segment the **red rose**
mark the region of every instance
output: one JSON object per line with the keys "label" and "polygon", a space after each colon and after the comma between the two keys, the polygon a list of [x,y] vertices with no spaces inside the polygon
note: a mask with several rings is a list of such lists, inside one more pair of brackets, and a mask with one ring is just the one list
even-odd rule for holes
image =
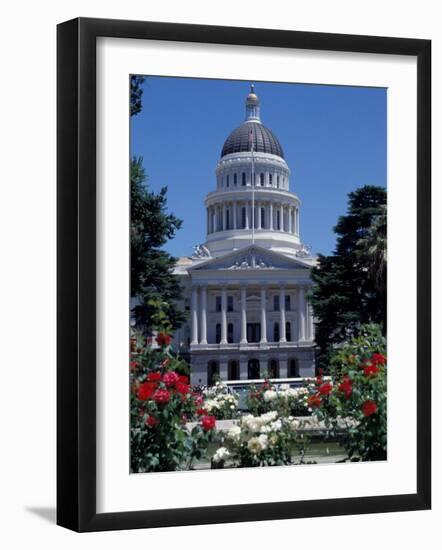
{"label": "red rose", "polygon": [[150,398],[154,393],[157,385],[151,382],[146,382],[142,384],[141,384],[138,390],[137,395],[138,399],[142,400],[146,400]]}
{"label": "red rose", "polygon": [[313,408],[314,407],[318,407],[320,406],[322,402],[321,398],[319,394],[315,394],[310,396],[309,395],[307,402],[308,406]]}
{"label": "red rose", "polygon": [[372,361],[373,365],[382,365],[386,363],[386,358],[383,354],[377,353],[373,353],[371,359],[371,363]]}
{"label": "red rose", "polygon": [[170,400],[170,393],[168,390],[164,389],[157,389],[153,395],[153,398],[157,404],[167,404]]}
{"label": "red rose", "polygon": [[318,389],[319,394],[325,396],[330,394],[333,388],[332,384],[330,383],[323,383]]}
{"label": "red rose", "polygon": [[160,372],[156,371],[157,372],[152,372],[148,374],[147,379],[148,381],[153,382],[158,382],[161,380],[162,376]]}
{"label": "red rose", "polygon": [[201,419],[201,425],[204,431],[208,431],[212,430],[215,426],[216,424],[216,420],[214,416],[203,416]]}
{"label": "red rose", "polygon": [[158,334],[156,338],[157,343],[162,347],[166,347],[170,345],[171,340],[171,336],[166,333],[158,333]]}
{"label": "red rose", "polygon": [[197,394],[196,396],[195,394],[195,402],[196,406],[200,406],[204,403],[204,399],[202,395]]}
{"label": "red rose", "polygon": [[146,419],[145,423],[150,427],[151,427],[155,426],[159,424],[159,420],[158,419],[154,417],[149,415]]}
{"label": "red rose", "polygon": [[179,394],[184,395],[188,394],[190,390],[190,386],[187,384],[183,384],[185,383],[178,382],[176,385],[176,390]]}
{"label": "red rose", "polygon": [[183,384],[189,384],[189,378],[187,376],[183,375],[179,375],[179,382]]}
{"label": "red rose", "polygon": [[364,375],[367,377],[371,377],[377,374],[380,370],[377,366],[373,365],[369,365],[364,368]]}
{"label": "red rose", "polygon": [[376,413],[378,409],[377,405],[374,401],[370,400],[366,400],[362,406],[362,410],[363,414],[367,417],[372,415]]}
{"label": "red rose", "polygon": [[179,380],[179,376],[176,372],[172,371],[168,371],[163,375],[162,379],[166,386],[170,387],[176,384]]}
{"label": "red rose", "polygon": [[203,408],[199,408],[196,410],[196,414],[199,416],[207,415],[207,410]]}
{"label": "red rose", "polygon": [[352,391],[352,382],[348,377],[344,377],[343,381],[339,384],[338,389],[338,391],[344,393],[347,400],[348,399],[349,399],[351,395]]}
{"label": "red rose", "polygon": [[323,379],[322,375],[318,375],[316,378],[316,385],[320,386],[322,384],[323,380]]}

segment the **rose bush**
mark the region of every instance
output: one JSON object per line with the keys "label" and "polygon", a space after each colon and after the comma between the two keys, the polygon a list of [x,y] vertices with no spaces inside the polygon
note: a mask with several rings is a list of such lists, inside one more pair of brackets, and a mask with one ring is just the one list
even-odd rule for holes
{"label": "rose bush", "polygon": [[303,434],[300,422],[292,417],[280,417],[276,411],[271,411],[258,416],[248,415],[244,416],[221,437],[222,446],[218,448],[212,459],[212,467],[218,468],[223,466],[227,458],[231,467],[250,467],[284,465],[293,464],[293,455],[299,452],[299,445],[304,445]]}
{"label": "rose bush", "polygon": [[269,380],[265,380],[263,384],[251,386],[246,397],[246,404],[251,414],[258,415],[275,410],[282,416],[305,416],[310,415],[307,404],[309,392],[307,388],[303,387],[297,388],[292,388],[287,384],[281,384],[278,388],[270,383]]}
{"label": "rose bush", "polygon": [[204,390],[204,408],[206,412],[214,416],[219,420],[236,418],[238,415],[238,398],[236,394],[232,392],[229,392],[227,385],[220,381],[217,381],[215,385]]}
{"label": "rose bush", "polygon": [[357,460],[385,460],[387,455],[387,361],[385,353],[385,341],[377,324],[362,326],[359,335],[343,346],[333,357],[330,371],[331,382],[324,382],[321,375],[317,377],[315,385],[310,386],[310,394],[308,398],[308,404],[314,415],[325,423],[329,435],[338,436],[350,459]]}
{"label": "rose bush", "polygon": [[[192,468],[193,462],[206,456],[208,445],[213,438],[216,421],[215,417],[209,414],[200,417],[197,413],[204,405],[204,397],[192,391],[186,371],[188,366],[180,359],[173,356],[168,348],[170,340],[159,334],[157,338],[160,349],[152,349],[148,342],[144,345],[137,342],[136,351],[131,352],[130,360],[131,402],[131,472],[168,471]],[[195,419],[199,420],[191,429],[187,428],[186,423]],[[132,338],[131,349],[134,349]]]}

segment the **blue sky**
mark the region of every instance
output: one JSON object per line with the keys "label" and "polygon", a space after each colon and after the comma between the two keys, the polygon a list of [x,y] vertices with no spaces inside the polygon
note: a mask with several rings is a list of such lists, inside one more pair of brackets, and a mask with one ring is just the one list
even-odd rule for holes
{"label": "blue sky", "polygon": [[[386,125],[387,91],[382,88],[372,88],[255,82],[255,90],[260,99],[262,122],[276,134],[284,150],[285,158],[291,170],[290,190],[296,193],[301,200],[301,238],[316,253],[330,254],[336,244],[333,229],[339,215],[345,213],[348,193],[365,184],[386,186]],[[164,247],[175,256],[191,255],[193,245],[205,242],[205,216],[204,199],[207,193],[215,189],[215,169],[224,142],[231,131],[243,122],[245,114],[244,102],[249,89],[249,82],[148,76],[145,81],[142,112],[131,118],[131,155],[142,155],[151,188],[158,191],[162,186],[168,186],[168,208],[185,222],[177,236]]]}

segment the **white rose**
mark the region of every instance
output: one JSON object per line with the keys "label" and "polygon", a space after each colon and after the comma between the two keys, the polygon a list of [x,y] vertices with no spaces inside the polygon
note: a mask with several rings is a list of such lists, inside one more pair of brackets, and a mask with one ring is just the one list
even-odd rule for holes
{"label": "white rose", "polygon": [[272,401],[277,398],[277,392],[273,390],[266,390],[264,393],[263,398],[264,396],[264,401],[268,402]]}
{"label": "white rose", "polygon": [[256,454],[260,452],[262,447],[259,438],[255,437],[254,437],[249,440],[248,445],[248,449],[252,454]]}
{"label": "white rose", "polygon": [[264,434],[261,434],[258,438],[259,441],[261,445],[262,450],[263,450],[267,449],[268,445],[268,436]]}
{"label": "white rose", "polygon": [[276,419],[278,415],[279,414],[275,411],[270,411],[266,413],[265,413],[260,416],[260,419],[262,423],[267,423],[272,421]]}
{"label": "white rose", "polygon": [[278,436],[276,434],[272,434],[269,438],[269,441],[271,445],[275,445],[278,441]]}
{"label": "white rose", "polygon": [[270,429],[273,431],[277,431],[281,430],[282,426],[282,423],[280,419],[278,419],[270,424]]}
{"label": "white rose", "polygon": [[226,459],[229,455],[230,454],[227,448],[223,447],[219,447],[213,456],[213,461],[217,463],[221,461]]}
{"label": "white rose", "polygon": [[228,430],[227,434],[227,438],[232,440],[233,441],[239,441],[241,434],[241,429],[239,426],[235,425]]}

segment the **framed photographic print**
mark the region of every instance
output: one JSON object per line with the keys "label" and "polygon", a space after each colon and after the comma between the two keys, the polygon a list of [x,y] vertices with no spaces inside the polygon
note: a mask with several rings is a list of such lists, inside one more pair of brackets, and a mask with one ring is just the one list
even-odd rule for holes
{"label": "framed photographic print", "polygon": [[430,42],[425,40],[80,18],[58,26],[58,524],[77,531],[90,531],[428,509],[430,505],[431,428],[430,421]]}

